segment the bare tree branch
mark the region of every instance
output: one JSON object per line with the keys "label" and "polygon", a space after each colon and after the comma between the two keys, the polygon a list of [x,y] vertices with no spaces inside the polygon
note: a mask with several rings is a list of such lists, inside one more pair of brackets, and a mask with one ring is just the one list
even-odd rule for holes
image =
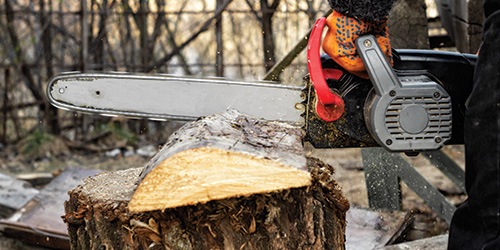
{"label": "bare tree branch", "polygon": [[170,53],[165,56],[145,69],[146,72],[149,72],[153,70],[158,67],[159,67],[167,62],[181,50],[197,38],[199,35],[208,30],[208,28],[218,16],[220,16],[227,7],[233,0],[226,0],[220,7],[220,8],[216,10],[213,16],[206,21],[205,22],[200,28],[197,32],[196,32],[189,38],[183,43],[176,48]]}
{"label": "bare tree branch", "polygon": [[280,3],[280,0],[274,0],[272,4],[269,5],[268,3],[269,9],[272,9],[274,14],[274,10],[275,12]]}
{"label": "bare tree branch", "polygon": [[175,35],[174,34],[168,25],[168,23],[165,23],[165,27],[167,31],[169,44],[173,47],[174,51],[178,51],[177,55],[185,73],[188,75],[191,75],[192,73],[189,67],[184,56],[182,55],[181,50],[177,49],[179,48],[174,38]]}
{"label": "bare tree branch", "polygon": [[253,6],[253,5],[249,0],[245,0],[245,1],[253,14],[254,14],[255,18],[260,22],[262,22],[262,18],[261,17],[258,13]]}
{"label": "bare tree branch", "polygon": [[[292,62],[303,50],[307,45],[310,33],[312,29],[312,27],[303,38],[289,51],[287,55],[269,70],[264,77],[263,80],[267,80],[278,81],[282,72],[283,72],[285,68],[289,66]],[[331,14],[332,10],[331,9],[323,15],[325,16],[325,17]]]}
{"label": "bare tree branch", "polygon": [[[165,0],[156,0],[156,2],[158,9],[158,13],[155,22],[153,30],[153,34],[151,35],[151,39],[150,44],[154,45],[161,34],[161,28],[165,20],[164,14],[165,4]],[[151,46],[151,51],[153,50],[153,46]]]}
{"label": "bare tree branch", "polygon": [[[19,46],[20,42],[18,37],[14,23],[14,15],[11,3],[12,0],[5,0],[5,4],[7,23],[7,29],[8,33],[15,56],[14,60],[17,65],[16,69],[19,70],[24,81],[25,85],[31,92],[34,98],[41,101],[44,97],[40,89],[37,87],[30,68],[27,64],[23,57],[23,49]],[[45,104],[41,104],[41,110],[45,110]]]}

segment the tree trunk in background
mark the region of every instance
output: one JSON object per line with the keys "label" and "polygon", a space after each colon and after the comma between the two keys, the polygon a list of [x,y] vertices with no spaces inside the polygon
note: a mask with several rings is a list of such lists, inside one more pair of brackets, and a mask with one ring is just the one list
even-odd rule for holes
{"label": "tree trunk in background", "polygon": [[273,17],[276,11],[278,6],[279,6],[280,0],[275,0],[271,3],[269,3],[269,0],[260,0],[261,9],[262,15],[260,20],[262,29],[263,38],[264,61],[266,72],[272,68],[276,62],[275,47],[275,39],[273,31]]}
{"label": "tree trunk in background", "polygon": [[485,18],[484,17],[483,0],[468,0],[468,30],[467,28],[468,35],[468,46],[464,52],[476,54],[479,49],[482,42],[483,27],[482,26]]}
{"label": "tree trunk in background", "polygon": [[107,34],[106,25],[108,17],[107,9],[108,5],[108,0],[103,0],[101,4],[102,6],[100,11],[98,27],[97,36],[94,38],[92,38],[92,45],[90,50],[94,55],[94,61],[96,66],[92,69],[100,71],[106,68],[105,61],[105,53],[104,42],[106,38]]}
{"label": "tree trunk in background", "polygon": [[[7,22],[6,28],[12,49],[14,58],[12,59],[17,65],[16,69],[18,72],[24,84],[36,101],[40,101],[39,107],[39,111],[46,112],[46,117],[41,116],[45,121],[53,133],[58,132],[58,125],[57,121],[54,117],[57,113],[54,108],[49,105],[45,97],[44,90],[36,83],[32,69],[32,68],[26,61],[24,57],[24,52],[19,44],[20,44],[20,39],[16,31],[14,20],[15,11],[12,9],[12,0],[5,0],[5,14]],[[51,63],[50,55],[45,55],[45,59],[50,63]],[[39,21],[46,22],[47,20],[43,18]],[[42,37],[47,34],[43,33]],[[49,29],[49,27],[45,27],[45,29]],[[45,13],[40,14],[45,16]],[[51,73],[51,69],[50,71],[47,73]],[[51,125],[56,127],[50,127]],[[42,8],[43,4],[41,4]]]}
{"label": "tree trunk in background", "polygon": [[171,136],[165,146],[144,169],[131,169],[101,174],[88,179],[83,184],[70,192],[70,199],[65,205],[68,228],[72,248],[77,249],[257,249],[344,249],[346,220],[345,215],[349,205],[335,181],[333,167],[313,158],[306,158],[303,154],[301,129],[288,124],[258,120],[233,111],[229,111],[188,124]]}
{"label": "tree trunk in background", "polygon": [[392,47],[396,49],[429,49],[429,38],[427,24],[426,9],[425,0],[397,0],[390,13],[388,25],[389,27],[390,39]]}
{"label": "tree trunk in background", "polygon": [[[41,41],[43,50],[43,54],[45,63],[46,74],[47,80],[54,76],[54,66],[52,62],[53,53],[52,46],[52,33],[51,22],[52,12],[50,7],[46,13],[45,6],[45,0],[39,0],[40,14],[40,22],[42,29]],[[47,98],[43,98],[42,100],[45,104],[45,114],[43,118],[46,124],[46,129],[52,134],[57,134],[60,132],[60,128],[58,120],[58,109],[50,105],[49,104]],[[49,1],[47,5],[52,6],[52,1]]]}
{"label": "tree trunk in background", "polygon": [[[215,26],[216,40],[216,66],[215,64],[216,70],[216,76],[220,77],[224,76],[224,53],[223,30],[223,26],[222,15],[220,15],[216,20]],[[220,7],[223,3],[223,0],[218,0],[216,1],[217,5],[216,9],[220,9]]]}
{"label": "tree trunk in background", "polygon": [[148,1],[146,0],[140,0],[139,3],[140,3],[140,7],[137,20],[138,20],[137,23],[140,33],[141,62],[143,70],[145,70],[150,62],[151,54],[149,54],[149,46],[148,31],[147,27],[148,23],[148,14],[149,10],[148,5]]}
{"label": "tree trunk in background", "polygon": [[469,53],[476,54],[482,41],[482,27],[484,20],[483,0],[435,0],[436,6],[439,12],[441,24],[445,28],[448,35],[458,51],[464,53]]}

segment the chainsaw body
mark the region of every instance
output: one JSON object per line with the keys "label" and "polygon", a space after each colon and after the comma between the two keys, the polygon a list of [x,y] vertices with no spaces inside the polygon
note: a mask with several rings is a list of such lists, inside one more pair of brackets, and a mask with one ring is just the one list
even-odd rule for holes
{"label": "chainsaw body", "polygon": [[391,151],[412,153],[438,149],[446,144],[463,144],[463,129],[466,100],[472,89],[472,79],[477,56],[465,54],[424,50],[394,50],[392,67],[387,61],[373,37],[363,36],[357,39],[358,50],[371,78],[363,79],[348,73],[328,57],[320,55],[321,37],[325,22],[323,18],[318,20],[310,36],[308,46],[308,64],[309,74],[305,78],[306,83],[303,87],[256,81],[247,82],[219,78],[109,73],[78,73],[64,74],[54,77],[47,86],[47,95],[50,102],[57,107],[74,111],[104,115],[159,120],[192,120],[231,108],[259,118],[291,122],[303,125],[306,134],[304,139],[317,148],[332,148],[382,146]]}
{"label": "chainsaw body", "polygon": [[[475,64],[477,57],[474,55],[426,50],[393,50],[394,66],[390,66],[379,49],[371,47],[371,51],[365,50],[364,43],[377,44],[368,36],[358,38],[358,48],[370,75],[370,80],[360,78],[344,71],[330,58],[323,56],[321,62],[323,70],[337,69],[343,71],[343,75],[335,79],[325,79],[331,91],[340,95],[344,103],[344,114],[334,122],[325,121],[312,112],[306,117],[307,129],[307,140],[316,148],[361,147],[370,146],[382,146],[390,151],[409,152],[407,153],[438,149],[446,144],[463,144],[463,129],[465,110],[465,103],[472,89],[472,82]],[[309,98],[316,98],[314,92],[310,92]]]}

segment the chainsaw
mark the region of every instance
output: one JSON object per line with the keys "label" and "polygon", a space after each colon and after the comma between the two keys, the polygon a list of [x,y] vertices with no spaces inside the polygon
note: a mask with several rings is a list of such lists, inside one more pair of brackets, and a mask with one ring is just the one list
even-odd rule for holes
{"label": "chainsaw", "polygon": [[447,144],[463,144],[463,126],[466,100],[471,92],[474,67],[477,59],[476,55],[426,50],[393,50],[393,66],[389,63],[372,35],[361,36],[356,41],[357,50],[371,78],[363,79],[349,73],[325,55],[319,55],[325,18],[317,20],[310,34],[307,52],[309,74],[304,77],[305,86],[293,86],[261,81],[238,81],[219,78],[201,78],[166,75],[146,75],[122,73],[76,73],[62,74],[53,78],[47,86],[47,97],[55,107],[73,111],[113,116],[120,116],[158,120],[173,120],[188,121],[229,109],[236,109],[243,113],[264,119],[300,123],[305,129],[305,140],[317,148],[366,147],[381,146],[390,151],[412,154],[422,151],[436,150]]}

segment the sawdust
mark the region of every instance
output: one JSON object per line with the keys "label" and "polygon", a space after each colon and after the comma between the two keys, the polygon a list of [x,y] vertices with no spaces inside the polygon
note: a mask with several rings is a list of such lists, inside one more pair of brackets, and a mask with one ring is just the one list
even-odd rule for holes
{"label": "sawdust", "polygon": [[[114,157],[107,156],[103,153],[97,154],[89,154],[74,152],[68,155],[41,159],[34,161],[28,161],[19,156],[6,154],[12,150],[8,147],[0,151],[0,172],[14,176],[22,173],[45,172],[59,172],[70,167],[81,167],[91,169],[99,169],[107,171],[112,171],[143,167],[151,158],[135,154],[129,155],[121,153]],[[341,149],[314,149],[308,148],[308,154],[320,158],[334,167],[336,171],[335,178],[352,207],[367,208],[368,204],[367,194],[362,162],[359,148]],[[447,233],[447,225],[434,214],[417,195],[403,185],[403,210],[412,211],[418,227],[407,235],[409,240]],[[413,166],[427,179],[440,190],[444,192],[447,198],[454,204],[462,203],[465,196],[456,192],[456,187],[426,160],[419,156],[415,158],[408,158]],[[463,146],[446,146],[443,150],[463,168],[464,162]],[[8,249],[29,249],[22,243],[0,236],[0,248],[6,244],[14,246]],[[15,246],[21,244],[21,248]]]}

